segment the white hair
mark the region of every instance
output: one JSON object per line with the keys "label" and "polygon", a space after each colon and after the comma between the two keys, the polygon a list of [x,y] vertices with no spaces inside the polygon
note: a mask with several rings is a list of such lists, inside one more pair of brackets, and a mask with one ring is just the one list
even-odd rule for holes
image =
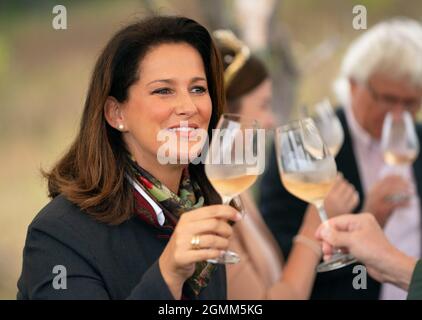
{"label": "white hair", "polygon": [[405,80],[416,87],[422,87],[422,24],[418,21],[406,18],[395,18],[377,24],[354,41],[350,46],[343,60],[339,77],[334,84],[334,89],[340,102],[344,105],[349,103],[350,95],[349,79],[364,83],[373,75],[377,73],[385,74],[392,79],[396,80]]}

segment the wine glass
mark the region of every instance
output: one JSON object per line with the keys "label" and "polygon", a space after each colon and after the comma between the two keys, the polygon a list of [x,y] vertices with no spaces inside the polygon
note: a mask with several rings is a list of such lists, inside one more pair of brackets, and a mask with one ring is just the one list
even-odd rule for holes
{"label": "wine glass", "polygon": [[336,114],[328,98],[316,104],[312,113],[312,115],[305,106],[302,110],[302,115],[305,117],[311,117],[314,121],[324,142],[333,156],[336,157],[344,141],[344,131],[342,127],[341,123]]}
{"label": "wine glass", "polygon": [[344,141],[344,132],[340,121],[335,113],[333,108],[329,100],[326,99],[319,103],[315,107],[315,114],[313,115],[313,119],[321,135],[324,142],[333,156],[336,157]]}
{"label": "wine glass", "polygon": [[[208,151],[205,166],[205,172],[214,189],[218,192],[222,199],[222,204],[229,205],[233,199],[251,186],[256,180],[258,175],[262,173],[265,154],[265,138],[263,129],[259,129],[257,121],[235,114],[223,114],[218,123],[217,127],[214,131],[210,147]],[[226,251],[217,259],[211,259],[207,262],[216,263],[236,263],[240,261],[239,256],[234,252]]]}
{"label": "wine glass", "polygon": [[382,132],[381,146],[383,153],[385,162],[390,165],[395,166],[404,166],[413,164],[419,153],[419,143],[412,117],[408,111],[404,111],[402,112],[388,112],[384,120]]}
{"label": "wine glass", "polygon": [[[419,153],[419,143],[413,119],[408,111],[401,111],[399,112],[388,112],[384,118],[381,141],[381,147],[385,163],[389,165],[393,172],[406,177],[406,168],[414,163]],[[400,201],[410,197],[407,195],[397,194],[390,197],[388,200],[394,202]]]}
{"label": "wine glass", "polygon": [[[332,187],[334,183],[337,173],[336,163],[332,154],[330,153],[318,131],[314,122],[310,117],[302,120],[295,121],[276,129],[276,149],[277,161],[282,183],[288,191],[297,197],[311,204],[315,205],[318,210],[322,223],[328,220],[324,205],[324,199]],[[323,272],[333,270],[346,266],[357,261],[351,254],[345,254],[336,249],[330,260],[322,263],[317,266],[317,272]]]}

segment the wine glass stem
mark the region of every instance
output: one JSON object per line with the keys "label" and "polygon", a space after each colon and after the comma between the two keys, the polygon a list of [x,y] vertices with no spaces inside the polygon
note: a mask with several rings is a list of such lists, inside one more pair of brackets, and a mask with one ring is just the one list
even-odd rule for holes
{"label": "wine glass stem", "polygon": [[[316,206],[320,217],[322,222],[324,223],[324,222],[328,221],[328,216],[325,210],[325,208],[323,202],[324,201],[317,201],[319,202],[315,203]],[[333,253],[336,254],[343,254],[341,250],[337,248],[333,248]]]}
{"label": "wine glass stem", "polygon": [[315,204],[317,208],[318,212],[322,222],[324,223],[324,222],[328,221],[328,217],[324,206],[323,201],[320,201]]}
{"label": "wine glass stem", "polygon": [[232,199],[231,197],[223,196],[222,197],[222,204],[225,205],[229,205]]}

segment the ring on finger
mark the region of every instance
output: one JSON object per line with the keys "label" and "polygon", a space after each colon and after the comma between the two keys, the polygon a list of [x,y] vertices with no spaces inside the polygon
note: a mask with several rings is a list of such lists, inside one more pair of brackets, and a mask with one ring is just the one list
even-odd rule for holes
{"label": "ring on finger", "polygon": [[384,199],[388,202],[395,204],[395,203],[399,203],[403,201],[408,200],[410,198],[409,195],[408,195],[404,193],[399,193],[391,195],[385,197]]}
{"label": "ring on finger", "polygon": [[191,240],[190,242],[191,246],[192,249],[195,250],[200,249],[200,240],[199,235],[194,235]]}

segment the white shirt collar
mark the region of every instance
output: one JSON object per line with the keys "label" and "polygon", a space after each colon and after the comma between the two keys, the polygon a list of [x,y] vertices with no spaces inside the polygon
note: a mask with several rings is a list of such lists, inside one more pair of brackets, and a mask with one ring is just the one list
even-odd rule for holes
{"label": "white shirt collar", "polygon": [[350,104],[346,104],[344,107],[346,119],[350,130],[352,135],[354,139],[358,140],[358,142],[366,148],[370,148],[373,146],[377,146],[380,142],[372,137],[358,122],[355,116],[351,106]]}
{"label": "white shirt collar", "polygon": [[158,222],[162,227],[164,224],[165,220],[165,216],[162,209],[158,205],[138,183],[128,176],[127,177],[128,179],[134,187],[137,192],[145,199],[146,199],[153,209],[157,217]]}

